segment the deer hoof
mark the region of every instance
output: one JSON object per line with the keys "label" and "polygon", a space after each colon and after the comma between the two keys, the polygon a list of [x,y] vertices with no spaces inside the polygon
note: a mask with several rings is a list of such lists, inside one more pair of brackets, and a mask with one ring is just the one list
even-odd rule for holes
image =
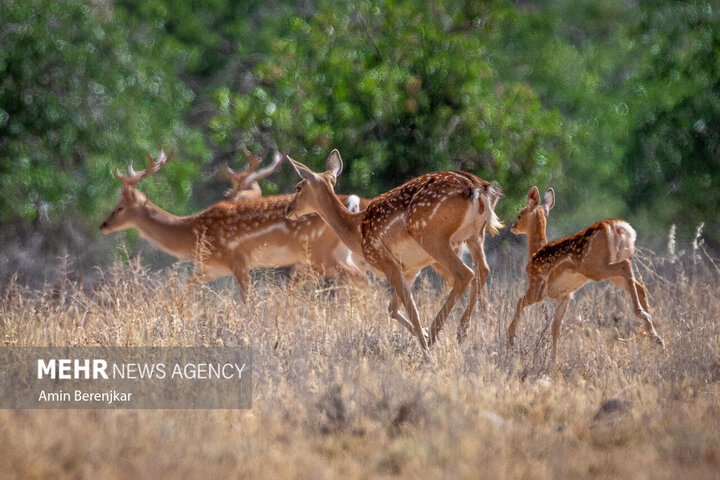
{"label": "deer hoof", "polygon": [[655,343],[659,345],[664,350],[665,348],[665,344],[664,340],[660,336],[656,334],[654,337],[654,339]]}

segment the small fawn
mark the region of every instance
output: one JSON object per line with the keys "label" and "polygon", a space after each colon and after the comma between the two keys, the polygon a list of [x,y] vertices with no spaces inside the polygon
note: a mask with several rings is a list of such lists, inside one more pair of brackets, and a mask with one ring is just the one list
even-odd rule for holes
{"label": "small fawn", "polygon": [[590,280],[597,281],[608,279],[630,293],[636,316],[642,320],[648,335],[664,348],[664,342],[655,329],[649,312],[645,287],[635,280],[632,265],[636,236],[634,229],[626,221],[614,219],[600,221],[577,233],[548,243],[546,237],[546,218],[556,202],[553,188],[548,188],[541,202],[538,189],[534,186],[528,193],[527,204],[519,213],[517,220],[511,228],[511,233],[528,235],[529,260],[526,270],[529,280],[527,291],[518,301],[513,319],[507,330],[508,342],[513,344],[518,322],[524,308],[548,297],[557,300],[552,328],[552,363],[556,361],[557,345],[563,318],[572,294]]}

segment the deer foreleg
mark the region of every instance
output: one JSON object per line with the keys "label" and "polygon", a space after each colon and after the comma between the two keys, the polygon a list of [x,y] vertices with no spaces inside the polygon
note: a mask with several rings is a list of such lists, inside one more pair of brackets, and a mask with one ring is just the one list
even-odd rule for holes
{"label": "deer foreleg", "polygon": [[467,240],[467,245],[471,255],[475,269],[475,275],[472,281],[471,293],[468,305],[462,316],[458,328],[457,335],[458,343],[466,338],[467,334],[467,330],[470,323],[471,315],[475,304],[478,303],[483,312],[487,314],[487,294],[485,289],[487,277],[489,273],[489,267],[486,260],[483,247],[484,237],[484,233],[474,239]]}
{"label": "deer foreleg", "polygon": [[508,343],[513,346],[518,323],[523,310],[527,307],[537,302],[543,298],[542,293],[544,290],[544,281],[531,282],[527,291],[518,301],[516,307],[513,319],[507,330]]}

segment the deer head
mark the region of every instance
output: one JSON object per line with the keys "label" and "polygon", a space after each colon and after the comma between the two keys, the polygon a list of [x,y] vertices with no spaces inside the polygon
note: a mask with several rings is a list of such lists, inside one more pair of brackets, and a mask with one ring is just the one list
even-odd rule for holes
{"label": "deer head", "polygon": [[334,188],[338,177],[342,171],[343,167],[342,159],[338,150],[332,150],[326,161],[326,171],[322,173],[315,173],[301,163],[286,156],[302,179],[296,186],[296,194],[286,210],[287,218],[294,219],[307,214],[320,211],[323,205],[327,205],[335,195]]}
{"label": "deer head", "polygon": [[540,228],[544,235],[546,223],[546,218],[553,207],[555,203],[555,194],[553,189],[549,188],[545,193],[541,203],[538,188],[534,185],[528,193],[526,206],[519,212],[516,222],[511,226],[511,232],[515,234],[522,234],[529,235],[535,233]]}
{"label": "deer head", "polygon": [[121,181],[123,186],[121,199],[105,221],[101,224],[100,229],[102,233],[106,234],[134,227],[134,221],[147,203],[147,197],[135,188],[140,181],[159,170],[163,166],[172,158],[173,152],[166,156],[162,148],[156,160],[147,153],[148,165],[148,169],[138,172],[134,170],[132,164],[129,167],[129,175],[122,175],[115,169],[114,176]]}

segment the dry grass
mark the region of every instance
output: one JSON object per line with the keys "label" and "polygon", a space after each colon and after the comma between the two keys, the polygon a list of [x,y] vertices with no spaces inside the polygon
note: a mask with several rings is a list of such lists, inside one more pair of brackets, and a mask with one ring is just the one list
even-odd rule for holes
{"label": "dry grass", "polygon": [[[455,341],[457,309],[432,351],[433,361],[424,360],[414,339],[385,315],[389,295],[383,282],[350,288],[305,280],[260,279],[247,305],[238,304],[233,284],[199,285],[176,270],[151,275],[136,264],[115,266],[90,287],[67,282],[56,288],[30,291],[11,283],[0,290],[0,335],[5,345],[251,345],[254,352],[253,409],[242,411],[0,411],[0,464],[5,478],[387,478],[396,476],[422,478],[717,478],[720,467],[720,308],[717,272],[708,267],[700,272],[688,262],[651,261],[647,256],[639,269],[649,288],[657,328],[668,344],[664,353],[640,335],[625,294],[610,285],[590,285],[579,293],[569,309],[561,338],[558,368],[548,372],[550,304],[530,308],[524,317],[515,349],[506,348],[504,332],[523,284],[520,267],[496,270],[491,277],[489,316],[476,314],[469,342],[459,347]],[[439,309],[440,295],[426,278],[417,289],[421,313]]]}

